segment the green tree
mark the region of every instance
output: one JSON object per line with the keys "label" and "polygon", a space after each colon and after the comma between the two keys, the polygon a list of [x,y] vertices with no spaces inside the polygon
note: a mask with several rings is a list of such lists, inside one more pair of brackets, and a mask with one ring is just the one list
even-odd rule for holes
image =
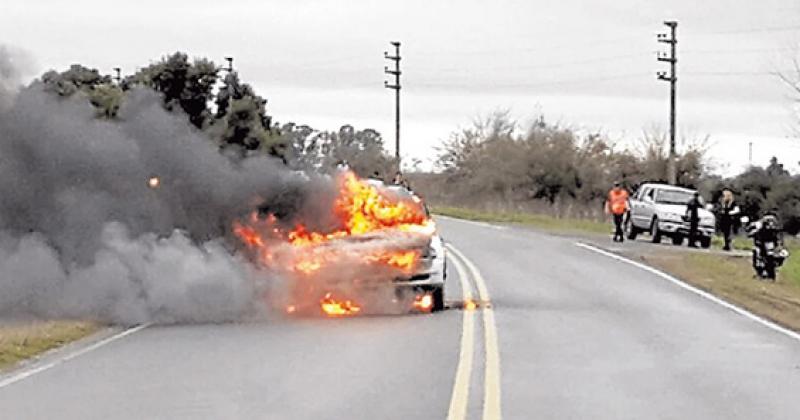
{"label": "green tree", "polygon": [[356,130],[352,125],[344,125],[338,131],[325,133],[319,138],[322,142],[321,147],[324,157],[321,167],[326,168],[333,168],[341,162],[347,162],[351,169],[359,175],[365,177],[377,172],[388,178],[396,168],[396,162],[386,153],[381,135],[376,130],[370,129]]}
{"label": "green tree", "polygon": [[147,86],[162,94],[165,107],[171,110],[179,107],[187,114],[190,122],[198,128],[205,128],[211,121],[211,112],[207,105],[213,98],[212,90],[217,80],[218,69],[212,61],[202,58],[197,58],[190,62],[186,53],[176,52],[160,61],[143,68],[133,75],[126,78],[123,84],[123,89],[129,89],[134,86]]}
{"label": "green tree", "polygon": [[119,87],[112,83],[110,76],[100,74],[98,70],[88,68],[78,64],[74,64],[65,72],[48,71],[40,77],[46,91],[56,94],[61,97],[70,97],[76,94],[81,94],[86,96],[97,111],[98,116],[108,118],[116,117],[123,98],[122,91]]}
{"label": "green tree", "polygon": [[288,162],[291,144],[290,138],[271,126],[272,118],[266,113],[266,106],[267,100],[256,94],[253,88],[248,84],[242,83],[237,72],[229,72],[223,80],[223,84],[216,96],[215,102],[217,108],[214,123],[218,127],[214,130],[222,148],[230,149],[234,148],[245,154],[257,151],[261,151]]}
{"label": "green tree", "polygon": [[86,92],[92,89],[96,86],[104,84],[111,84],[111,78],[108,76],[101,75],[97,69],[91,69],[79,64],[72,64],[68,70],[59,73],[53,70],[48,71],[41,76],[41,80],[44,84],[46,91],[58,94],[59,96],[68,97],[80,91]]}

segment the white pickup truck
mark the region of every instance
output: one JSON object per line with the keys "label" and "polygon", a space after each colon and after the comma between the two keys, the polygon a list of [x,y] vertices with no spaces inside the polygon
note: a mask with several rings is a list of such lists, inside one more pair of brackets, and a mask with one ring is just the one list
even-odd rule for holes
{"label": "white pickup truck", "polygon": [[[670,237],[674,245],[681,245],[689,233],[689,222],[686,216],[688,203],[693,197],[695,190],[663,184],[651,183],[644,183],[631,198],[630,216],[625,225],[626,234],[629,239],[635,239],[638,234],[645,232],[649,232],[654,243],[659,243],[663,236]],[[700,245],[705,248],[710,247],[716,224],[714,214],[702,207],[699,211],[699,225]]]}

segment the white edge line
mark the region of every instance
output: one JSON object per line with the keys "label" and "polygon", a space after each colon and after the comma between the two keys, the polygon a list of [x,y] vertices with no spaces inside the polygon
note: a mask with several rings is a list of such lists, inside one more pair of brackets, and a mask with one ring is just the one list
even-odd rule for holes
{"label": "white edge line", "polygon": [[490,228],[498,230],[508,230],[507,226],[496,225],[485,222],[482,222],[465,219],[453,217],[442,215],[434,214],[435,217],[457,221],[475,225],[477,226]]}
{"label": "white edge line", "polygon": [[660,270],[588,244],[576,241],[575,245],[583,248],[629,264],[656,275],[673,283],[684,289],[696,294],[715,303],[735,312],[772,330],[783,334],[800,342],[800,334],[794,331],[790,330],[771,321],[755,314],[741,307],[737,306],[710,293],[689,284]]}
{"label": "white edge line", "polygon": [[151,325],[149,324],[142,324],[137,326],[127,329],[116,334],[99,341],[47,363],[14,374],[4,379],[0,380],[0,389],[52,368],[62,363],[76,358],[119,339],[137,332]]}

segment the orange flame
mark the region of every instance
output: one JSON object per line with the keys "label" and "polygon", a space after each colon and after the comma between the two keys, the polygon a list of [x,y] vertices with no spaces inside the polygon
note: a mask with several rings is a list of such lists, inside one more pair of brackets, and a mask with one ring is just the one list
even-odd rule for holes
{"label": "orange flame", "polygon": [[332,297],[331,293],[327,293],[324,298],[320,302],[320,307],[325,314],[329,316],[344,316],[357,314],[361,309],[359,305],[350,300],[337,300]]}
{"label": "orange flame", "polygon": [[[266,267],[285,271],[296,276],[298,280],[312,276],[337,262],[354,260],[358,264],[384,267],[407,275],[413,273],[420,261],[421,251],[416,247],[402,249],[395,245],[358,247],[359,241],[351,242],[352,247],[328,246],[330,242],[359,236],[378,235],[385,231],[392,231],[409,236],[422,235],[431,236],[435,231],[435,225],[427,215],[420,200],[413,195],[410,200],[392,196],[386,191],[358,178],[353,172],[341,172],[337,179],[338,194],[332,205],[331,212],[338,222],[338,227],[329,231],[316,231],[309,229],[307,224],[297,222],[291,230],[283,229],[273,214],[260,218],[257,212],[253,212],[249,219],[234,223],[233,232],[257,257],[259,262]],[[328,295],[321,302],[322,311],[331,316],[345,315],[357,312],[361,309],[351,301],[338,302]]]}
{"label": "orange flame", "polygon": [[426,293],[421,295],[417,295],[413,303],[413,307],[422,312],[430,312],[433,307],[433,299],[432,294]]}
{"label": "orange flame", "polygon": [[374,186],[357,178],[352,172],[343,172],[339,179],[339,195],[334,204],[333,212],[343,224],[343,228],[329,233],[309,232],[304,225],[298,224],[294,230],[288,234],[288,239],[291,244],[299,246],[317,244],[332,240],[354,235],[361,235],[384,229],[395,228],[404,231],[423,231],[425,227],[433,227],[432,223],[426,215],[417,199],[413,200],[413,205],[403,201],[394,202],[383,194]]}
{"label": "orange flame", "polygon": [[[304,224],[298,223],[293,230],[286,232],[276,226],[277,220],[273,214],[261,220],[256,212],[252,213],[248,225],[238,222],[233,225],[233,232],[248,247],[259,252],[262,262],[268,266],[272,266],[273,254],[269,249],[268,241],[289,244],[301,251],[297,253],[297,260],[292,266],[293,271],[308,274],[318,271],[328,262],[336,259],[335,250],[320,250],[318,246],[334,240],[389,229],[407,233],[431,234],[436,230],[433,221],[427,217],[418,198],[404,201],[393,200],[380,191],[374,186],[358,178],[351,172],[344,172],[338,177],[339,193],[332,210],[343,227],[330,232],[309,231]],[[412,271],[418,263],[420,252],[415,250],[372,250],[362,257],[364,262],[384,264],[408,272]]]}

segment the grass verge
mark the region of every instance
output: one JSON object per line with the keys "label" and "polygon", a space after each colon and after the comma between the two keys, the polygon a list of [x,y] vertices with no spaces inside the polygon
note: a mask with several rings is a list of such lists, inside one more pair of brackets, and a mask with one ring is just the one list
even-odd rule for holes
{"label": "grass verge", "polygon": [[84,337],[96,332],[100,327],[97,323],[82,321],[58,320],[60,321],[37,321],[15,322],[7,324],[0,324],[0,370],[9,368],[24,360],[38,355],[55,348]]}
{"label": "grass verge", "polygon": [[512,212],[489,212],[457,207],[435,206],[430,209],[434,214],[475,221],[510,223],[515,223],[534,227],[549,231],[570,233],[569,232],[581,233],[610,234],[612,228],[610,224],[596,221],[581,219],[557,218],[550,216],[530,213]]}

